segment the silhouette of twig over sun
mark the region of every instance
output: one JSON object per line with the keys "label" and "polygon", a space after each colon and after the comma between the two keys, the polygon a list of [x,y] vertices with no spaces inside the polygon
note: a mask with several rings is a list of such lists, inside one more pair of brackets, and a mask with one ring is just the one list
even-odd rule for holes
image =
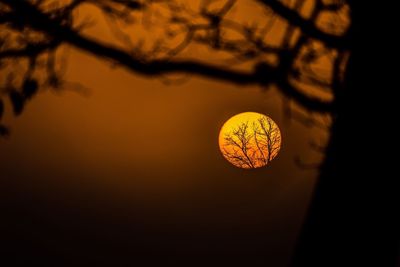
{"label": "silhouette of twig over sun", "polygon": [[222,152],[225,158],[237,167],[248,169],[261,167],[265,166],[277,156],[281,145],[281,135],[279,129],[273,121],[269,117],[261,116],[255,121],[251,122],[247,121],[241,123],[235,127],[229,132],[224,135],[224,141],[222,145]]}

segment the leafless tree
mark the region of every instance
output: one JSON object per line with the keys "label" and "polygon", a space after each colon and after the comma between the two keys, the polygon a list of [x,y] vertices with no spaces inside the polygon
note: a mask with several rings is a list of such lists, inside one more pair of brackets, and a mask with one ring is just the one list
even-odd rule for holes
{"label": "leafless tree", "polygon": [[255,135],[254,139],[260,151],[264,151],[266,152],[265,156],[262,152],[262,158],[266,165],[267,164],[276,157],[279,151],[281,144],[281,135],[279,129],[275,123],[268,117],[264,116],[258,119],[258,125],[256,124],[253,125]]}
{"label": "leafless tree", "polygon": [[250,131],[249,127],[248,122],[240,124],[237,128],[232,130],[232,132],[226,134],[224,138],[225,143],[222,148],[223,150],[223,155],[231,162],[236,166],[244,168],[254,168],[258,167],[257,160],[255,156],[256,151],[251,143],[251,141],[254,136]]}
{"label": "leafless tree", "polygon": [[[390,4],[370,4],[365,1],[345,0],[226,0],[222,1],[199,0],[196,6],[188,4],[197,1],[165,0],[0,0],[0,121],[4,111],[3,107],[6,97],[10,99],[15,115],[20,114],[27,103],[41,90],[67,88],[71,86],[62,78],[62,48],[67,46],[112,63],[112,67],[123,67],[138,75],[150,77],[167,77],[171,74],[180,73],[218,80],[238,85],[258,85],[264,89],[275,87],[284,95],[285,113],[287,117],[299,118],[298,110],[309,116],[324,115],[331,116],[330,140],[325,151],[325,159],[320,168],[320,174],[310,209],[293,262],[293,266],[338,266],[344,262],[349,262],[349,255],[345,251],[352,251],[352,266],[371,265],[371,259],[375,260],[373,265],[383,266],[380,255],[392,256],[399,252],[392,249],[395,242],[392,236],[390,249],[381,242],[362,242],[370,233],[357,229],[351,225],[364,225],[370,221],[371,206],[382,207],[375,204],[365,205],[376,185],[376,181],[362,191],[358,179],[346,179],[345,183],[339,178],[370,176],[364,169],[370,154],[360,136],[375,138],[368,127],[369,123],[353,123],[363,117],[362,111],[370,109],[372,103],[376,103],[375,93],[365,92],[371,85],[371,80],[378,75],[368,60],[372,54],[383,59],[383,53],[391,57],[390,53],[374,48],[379,54],[372,52],[365,53],[365,46],[373,41],[370,28],[362,34],[363,42],[354,42],[355,36],[360,34],[360,29],[377,21],[363,8],[370,6],[391,8]],[[79,20],[78,11],[88,6],[96,8],[109,24],[116,41],[95,39],[84,33],[90,22]],[[258,23],[235,20],[231,15],[234,9],[242,4],[254,3],[265,13]],[[165,33],[146,46],[137,32],[124,32],[122,28],[158,26]],[[203,57],[188,56],[185,51],[193,45],[206,47],[215,52],[221,52],[230,57],[205,61]],[[300,115],[300,121],[312,126],[315,120]],[[364,203],[365,209],[358,219],[354,214],[354,210],[360,211],[361,204],[356,203]],[[0,135],[8,135],[8,129],[0,122]],[[282,32],[277,39],[274,30],[278,21]],[[384,88],[381,84],[386,77],[381,79],[375,78],[375,87]],[[390,180],[382,179],[382,187],[388,189]],[[356,164],[350,155],[356,155],[362,164]],[[363,70],[363,77],[357,76],[355,69]],[[361,17],[363,13],[368,15],[367,19]],[[332,228],[337,229],[336,234],[332,234]],[[360,248],[356,252],[354,243]],[[360,96],[367,98],[361,101]],[[388,83],[387,88],[393,87]]]}
{"label": "leafless tree", "polygon": [[224,157],[228,159],[233,165],[243,168],[258,168],[266,165],[274,158],[275,158],[279,151],[281,143],[281,137],[279,129],[273,121],[269,117],[263,116],[249,125],[249,122],[243,122],[224,136],[224,143],[222,146],[222,150]]}

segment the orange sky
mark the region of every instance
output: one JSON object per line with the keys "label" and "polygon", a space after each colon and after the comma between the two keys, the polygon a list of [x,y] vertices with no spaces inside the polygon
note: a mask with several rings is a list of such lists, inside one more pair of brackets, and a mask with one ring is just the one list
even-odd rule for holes
{"label": "orange sky", "polygon": [[[74,209],[86,209],[88,205],[96,210],[100,225],[111,217],[125,220],[141,227],[174,235],[183,228],[214,233],[210,240],[216,250],[228,252],[239,250],[266,251],[265,263],[275,266],[284,266],[297,235],[315,180],[316,170],[301,170],[293,161],[298,155],[307,162],[319,161],[320,155],[309,147],[309,140],[323,140],[324,133],[314,128],[309,129],[295,121],[287,122],[282,114],[282,96],[274,89],[265,91],[258,87],[245,87],[192,77],[180,85],[164,85],[161,79],[147,79],[120,68],[111,68],[110,64],[70,48],[65,80],[81,83],[89,89],[90,94],[85,96],[70,90],[58,92],[45,91],[29,103],[24,113],[18,118],[11,117],[8,111],[4,122],[12,128],[10,139],[0,139],[0,166],[3,190],[13,189],[23,195],[40,195],[49,201]],[[218,134],[223,123],[232,116],[245,111],[254,111],[269,115],[280,126],[283,142],[279,157],[273,161],[269,167],[250,171],[244,171],[234,167],[223,158],[218,147]],[[223,236],[236,235],[243,236],[243,243],[226,245]],[[101,27],[92,29],[94,35],[107,37],[106,29]],[[176,247],[192,246],[199,250],[203,247],[183,242]]]}

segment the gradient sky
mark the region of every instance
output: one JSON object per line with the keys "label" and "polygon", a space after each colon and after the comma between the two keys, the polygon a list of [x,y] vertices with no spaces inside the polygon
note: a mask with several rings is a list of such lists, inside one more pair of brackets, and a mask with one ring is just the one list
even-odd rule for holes
{"label": "gradient sky", "polygon": [[[69,49],[65,79],[88,87],[86,94],[78,93],[68,87],[62,92],[45,91],[28,104],[24,113],[16,119],[9,115],[3,121],[13,129],[9,139],[0,139],[0,191],[6,202],[30,215],[34,231],[18,232],[22,235],[34,236],[40,246],[46,247],[49,241],[59,253],[95,244],[95,249],[83,253],[86,258],[116,256],[121,260],[139,251],[172,260],[199,257],[205,260],[215,256],[226,262],[234,261],[259,262],[267,266],[286,266],[304,216],[316,177],[316,170],[301,170],[293,160],[298,156],[306,162],[317,163],[321,155],[310,148],[309,141],[324,141],[324,133],[314,128],[306,128],[298,122],[284,120],[281,96],[276,89],[263,90],[258,87],[245,87],[192,77],[181,85],[165,85],[160,78],[148,79],[119,68],[111,68],[110,64],[74,49]],[[223,123],[233,115],[247,111],[261,112],[271,117],[280,127],[283,142],[280,154],[268,167],[249,171],[236,168],[224,159],[218,148],[218,135]]]}

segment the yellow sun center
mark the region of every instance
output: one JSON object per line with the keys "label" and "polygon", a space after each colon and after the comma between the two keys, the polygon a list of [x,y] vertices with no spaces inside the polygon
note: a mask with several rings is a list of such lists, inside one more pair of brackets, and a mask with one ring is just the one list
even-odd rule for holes
{"label": "yellow sun center", "polygon": [[281,147],[281,134],[277,125],[272,119],[265,115],[254,112],[244,112],[236,115],[229,119],[223,126],[220,131],[219,138],[219,146],[223,156],[231,163],[238,167],[248,169],[263,167],[270,163],[277,155]]}

